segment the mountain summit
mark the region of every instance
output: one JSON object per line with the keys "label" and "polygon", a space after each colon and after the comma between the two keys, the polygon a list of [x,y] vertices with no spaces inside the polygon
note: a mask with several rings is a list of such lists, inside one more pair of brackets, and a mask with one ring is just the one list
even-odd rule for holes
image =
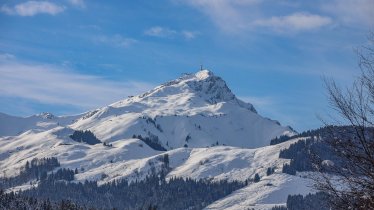
{"label": "mountain summit", "polygon": [[227,86],[225,81],[208,70],[203,70],[193,74],[185,74],[179,78],[165,83],[143,94],[128,98],[97,110],[91,111],[69,126],[74,129],[93,131],[103,141],[113,142],[135,136],[147,137],[157,139],[164,148],[169,149],[181,147],[205,147],[215,145],[225,145],[251,148],[268,145],[271,139],[280,135],[292,134],[293,132],[290,128],[281,126],[278,122],[261,117],[256,111],[252,104],[246,103],[238,99]]}
{"label": "mountain summit", "polygon": [[[185,74],[179,78],[165,83],[139,96],[131,99],[134,100],[141,101],[158,98],[170,98],[170,96],[174,96],[180,99],[187,99],[187,97],[189,102],[182,104],[182,106],[191,105],[199,102],[203,102],[211,105],[218,104],[222,102],[234,103],[253,112],[257,113],[255,109],[252,104],[246,103],[236,98],[236,97],[231,91],[228,87],[223,79],[219,77],[214,75],[212,71],[206,70],[202,70],[194,74]],[[119,106],[129,100],[126,100],[113,104],[113,106]],[[163,101],[168,102],[169,100]]]}

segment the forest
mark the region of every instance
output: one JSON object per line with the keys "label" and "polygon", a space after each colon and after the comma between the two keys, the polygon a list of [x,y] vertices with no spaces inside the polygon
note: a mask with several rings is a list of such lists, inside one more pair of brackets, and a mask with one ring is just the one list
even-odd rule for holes
{"label": "forest", "polygon": [[43,209],[58,209],[64,206],[68,209],[85,209],[91,207],[102,209],[201,209],[215,201],[226,196],[232,192],[245,186],[245,183],[235,181],[231,182],[227,181],[213,181],[204,179],[198,180],[178,178],[174,178],[166,179],[166,175],[169,165],[168,155],[164,155],[160,160],[163,161],[163,170],[157,174],[150,174],[143,180],[137,180],[130,182],[125,179],[116,180],[102,185],[98,185],[97,181],[74,182],[74,175],[79,171],[62,168],[55,169],[60,165],[56,158],[32,159],[31,164],[27,162],[25,169],[22,170],[19,176],[0,180],[0,188],[6,188],[20,183],[38,181],[37,185],[28,190],[20,191],[16,194],[1,194],[0,207],[9,208],[21,209],[25,206],[37,207]]}

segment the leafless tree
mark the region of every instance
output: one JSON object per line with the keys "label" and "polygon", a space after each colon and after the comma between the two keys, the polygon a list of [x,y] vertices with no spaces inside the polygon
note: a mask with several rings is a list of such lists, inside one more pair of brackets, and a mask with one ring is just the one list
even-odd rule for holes
{"label": "leafless tree", "polygon": [[329,100],[331,106],[340,116],[339,120],[333,124],[348,125],[340,128],[332,126],[325,140],[332,149],[338,159],[330,169],[330,173],[324,173],[322,163],[319,168],[321,172],[315,180],[316,188],[327,193],[330,197],[330,202],[333,207],[337,209],[374,209],[374,33],[370,33],[367,44],[361,47],[357,50],[359,65],[361,73],[351,88],[343,89],[338,87],[334,80],[325,79],[326,88],[328,92]]}

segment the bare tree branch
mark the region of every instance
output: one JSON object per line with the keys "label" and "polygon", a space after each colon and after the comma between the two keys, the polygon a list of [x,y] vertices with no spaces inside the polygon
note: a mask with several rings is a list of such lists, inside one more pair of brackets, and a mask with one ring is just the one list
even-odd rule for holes
{"label": "bare tree branch", "polygon": [[[331,199],[330,202],[333,207],[337,209],[374,209],[374,33],[370,33],[368,44],[357,50],[359,66],[361,71],[360,76],[350,89],[343,90],[338,87],[334,80],[324,78],[324,80],[328,94],[331,107],[342,117],[342,124],[346,124],[346,127],[338,127],[330,126],[329,135],[324,137],[324,141],[330,146],[339,158],[339,162],[326,173],[321,165],[317,167],[319,174],[315,179],[315,186],[317,189],[328,193]],[[320,164],[323,162],[319,160],[315,162]]]}

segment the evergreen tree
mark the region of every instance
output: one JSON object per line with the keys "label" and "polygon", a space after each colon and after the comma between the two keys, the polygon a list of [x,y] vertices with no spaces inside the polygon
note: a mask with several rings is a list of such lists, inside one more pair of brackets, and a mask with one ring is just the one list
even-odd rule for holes
{"label": "evergreen tree", "polygon": [[267,170],[266,175],[267,173],[267,177],[268,176],[274,173],[275,169],[272,167],[268,167]]}
{"label": "evergreen tree", "polygon": [[258,173],[256,173],[254,178],[254,182],[259,182],[261,178],[260,177]]}

